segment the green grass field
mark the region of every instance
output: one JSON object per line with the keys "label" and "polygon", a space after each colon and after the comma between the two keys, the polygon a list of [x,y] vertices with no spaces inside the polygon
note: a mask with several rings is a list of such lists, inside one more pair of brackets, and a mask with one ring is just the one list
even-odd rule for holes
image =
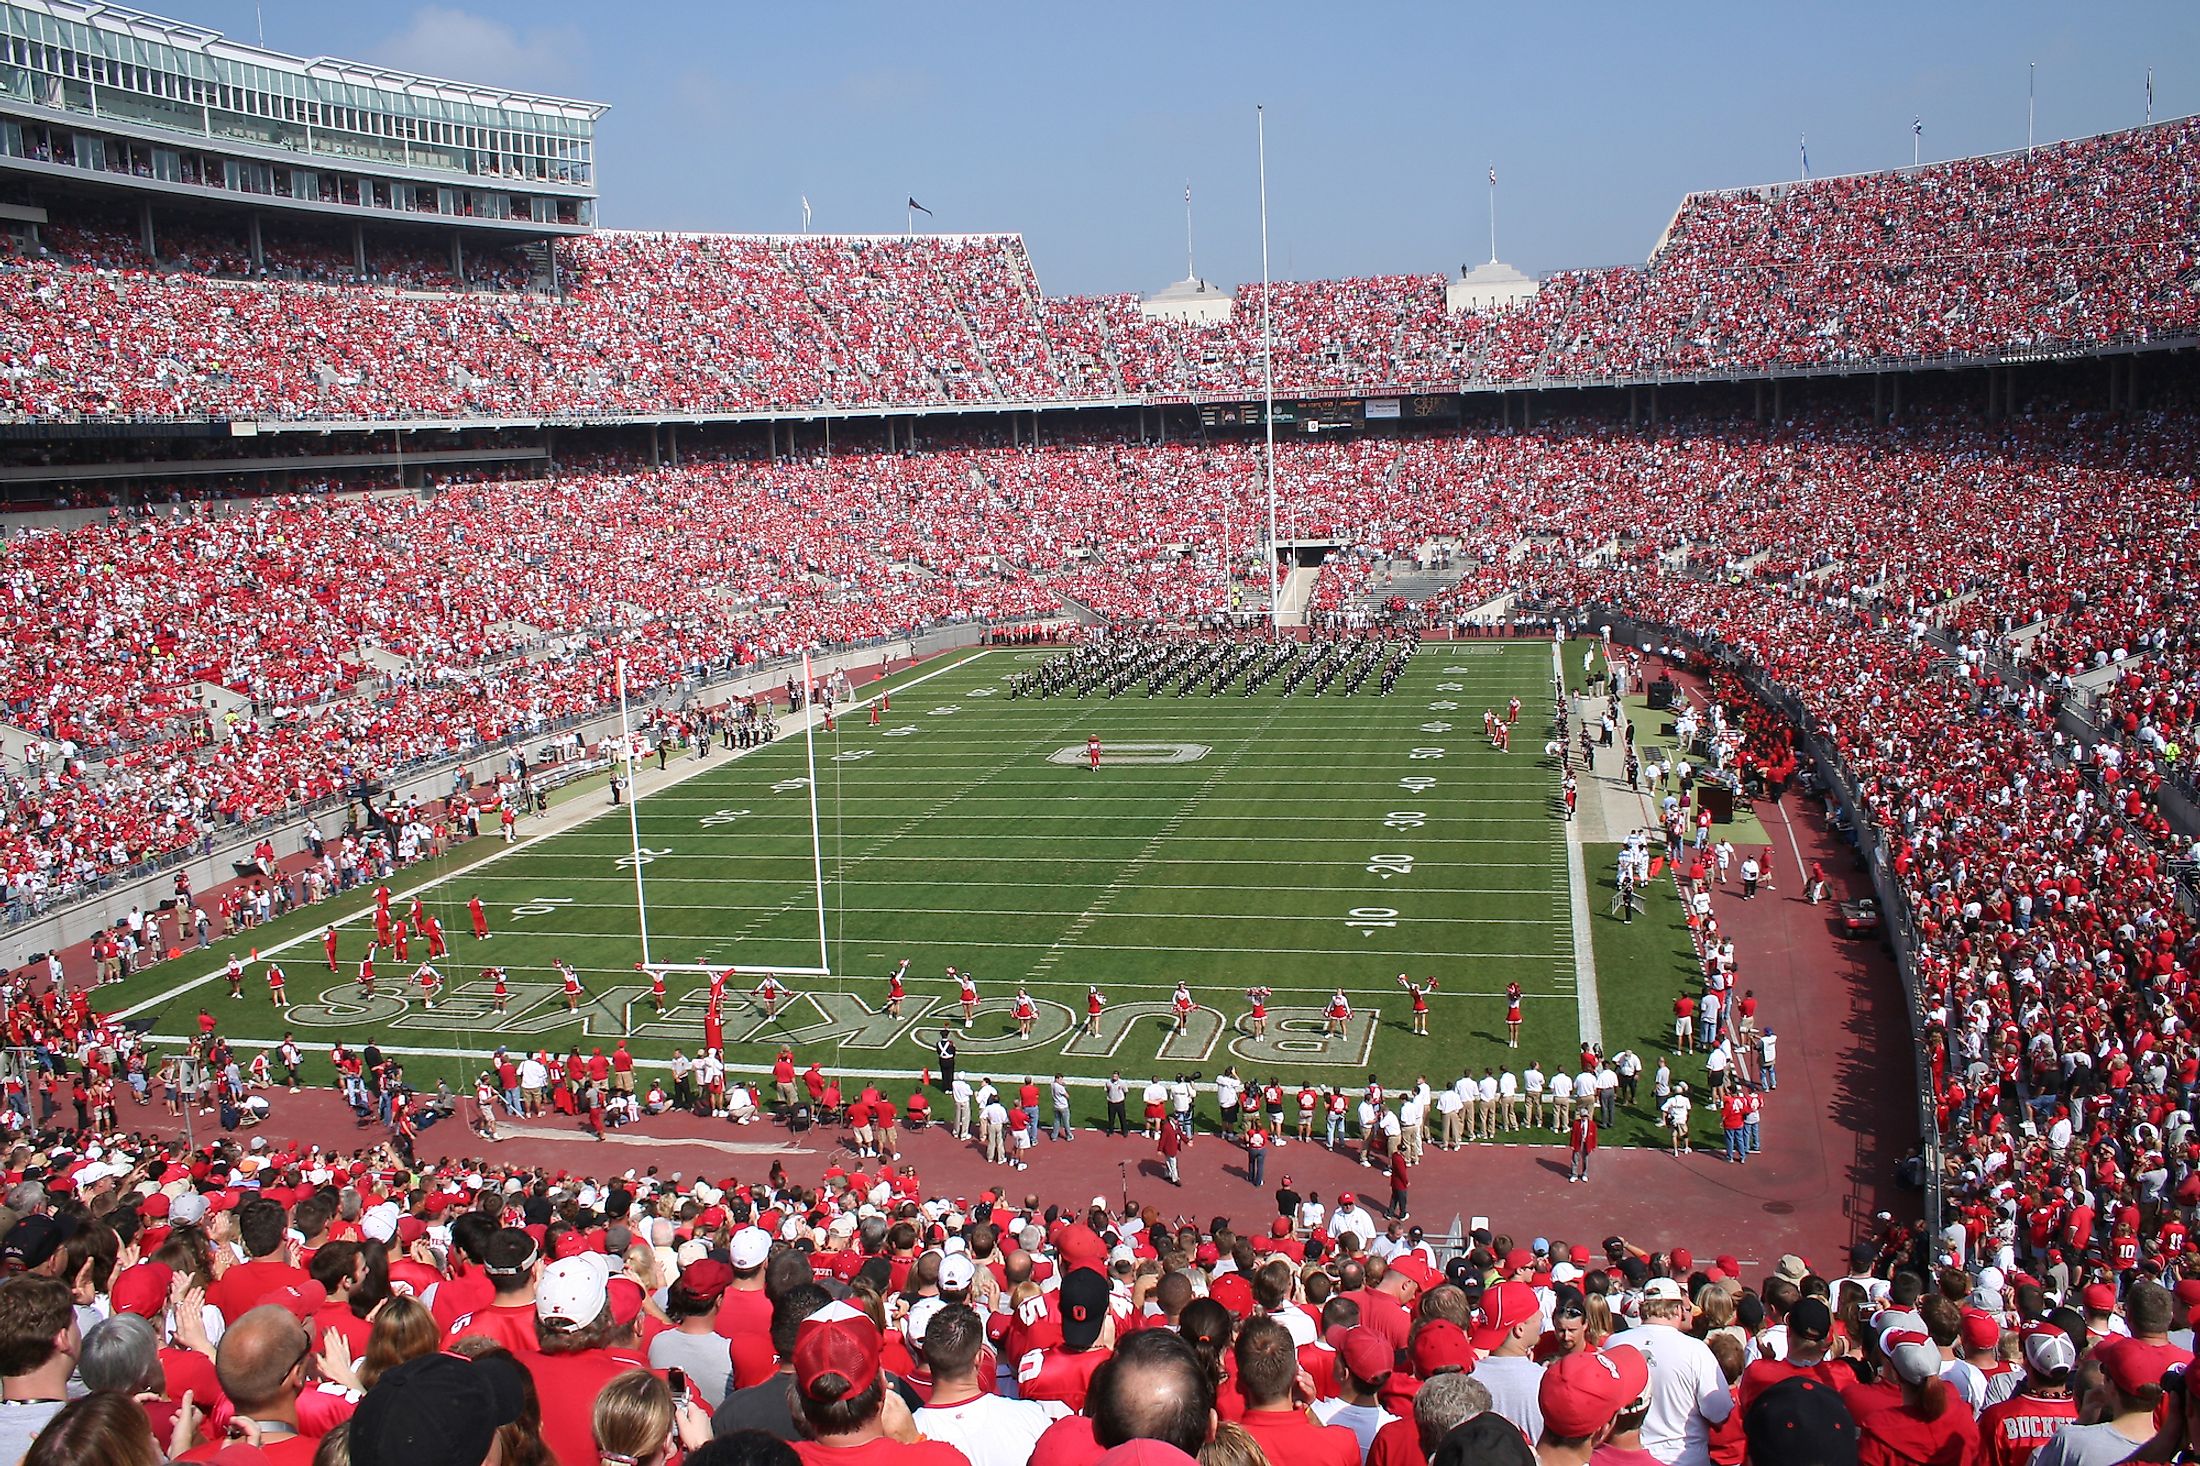
{"label": "green grass field", "polygon": [[[746,997],[754,977],[727,989],[727,1061],[753,1073],[784,1043],[842,1073],[911,1079],[931,1061],[930,1040],[951,1019],[966,1073],[1149,1077],[1236,1065],[1244,1076],[1359,1084],[1372,1072],[1394,1085],[1534,1056],[1547,1068],[1572,1058],[1581,1030],[1566,832],[1557,812],[1557,772],[1543,756],[1551,671],[1547,642],[1432,643],[1417,653],[1392,693],[1207,694],[1011,700],[1007,680],[1056,652],[1007,649],[964,655],[899,678],[881,728],[856,710],[815,740],[827,976],[790,976],[794,999],[769,1018]],[[510,850],[491,839],[392,881],[402,904],[416,886],[452,936],[445,1001],[426,1011],[395,960],[381,962],[381,995],[361,1001],[350,977],[373,932],[360,897],[326,905],[137,977],[109,999],[180,1040],[204,1003],[239,1040],[275,1040],[288,1028],[312,1049],[374,1037],[407,1059],[408,1075],[461,1074],[493,1046],[607,1047],[623,1032],[645,1060],[700,1046],[705,974],[675,973],[662,1018],[646,999],[629,824],[596,777],[572,796],[603,810],[578,828]],[[804,740],[798,735],[738,759],[715,751],[696,776],[644,798],[638,812],[652,961],[814,969],[821,952]],[[1686,956],[1669,896],[1630,929],[1608,919],[1610,851],[1586,852],[1607,1048],[1655,1052],[1673,990],[1654,968]],[[227,945],[255,945],[284,963],[294,1008],[278,1015],[255,968],[243,1001],[231,1002],[217,976]],[[1439,979],[1430,1038],[1414,1037],[1398,973]],[[1489,747],[1480,720],[1517,695],[1524,706],[1512,754]],[[1504,989],[1511,980],[1524,988],[1527,1044],[1519,1056],[1503,1049]],[[985,1004],[974,1028],[963,1029],[947,965],[975,971]],[[879,1014],[886,976],[903,957],[911,961],[903,1018]],[[1180,979],[1202,1005],[1188,1032],[1173,1036],[1166,1001]],[[562,957],[580,970],[590,997],[569,1015],[551,964]],[[479,971],[493,961],[511,974],[509,1013],[493,1015]],[[1356,1011],[1343,1038],[1325,1036],[1320,1010],[1340,986]],[[1252,985],[1274,988],[1265,1039],[1241,1029]],[[1111,1000],[1097,1037],[1078,1033],[1088,983]],[[1039,1001],[1034,1034],[1020,1038],[1010,1010],[1019,983]],[[318,932],[340,912],[342,974],[327,973]],[[494,939],[473,941],[464,903],[480,895]],[[1082,757],[1091,732],[1109,751],[1098,773]]]}

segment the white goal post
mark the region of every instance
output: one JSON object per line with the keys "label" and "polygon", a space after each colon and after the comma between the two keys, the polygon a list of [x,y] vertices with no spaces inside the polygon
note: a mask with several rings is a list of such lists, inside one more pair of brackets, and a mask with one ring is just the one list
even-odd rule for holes
{"label": "white goal post", "polygon": [[[811,829],[813,889],[818,943],[816,966],[752,966],[741,964],[677,964],[652,961],[644,869],[648,862],[642,847],[639,826],[640,792],[633,739],[628,718],[626,664],[623,656],[615,663],[620,714],[621,754],[625,769],[630,848],[629,862],[634,872],[640,954],[637,970],[647,973],[689,971],[711,974],[730,970],[739,974],[831,977],[815,758],[815,731],[819,716],[810,654],[805,652],[802,658],[804,708],[805,780]],[[631,1004],[625,1018],[625,1031],[632,1033]]]}

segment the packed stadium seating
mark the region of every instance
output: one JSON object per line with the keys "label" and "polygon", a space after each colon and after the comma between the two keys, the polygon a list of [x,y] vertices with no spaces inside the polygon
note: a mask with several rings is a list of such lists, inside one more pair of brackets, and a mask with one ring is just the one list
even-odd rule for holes
{"label": "packed stadium seating", "polygon": [[[108,223],[54,228],[51,258],[0,268],[0,417],[422,418],[466,414],[578,417],[799,406],[1015,403],[1200,392],[1244,394],[1261,386],[1263,303],[1249,286],[1226,321],[1197,325],[1146,318],[1128,296],[1047,300],[1018,237],[662,236],[610,232],[562,247],[565,296],[513,295],[533,279],[524,261],[488,254],[458,292],[447,261],[381,242],[365,284],[342,247],[307,238],[272,245],[265,279],[251,279],[234,240],[179,234],[156,265],[137,258],[134,234]],[[1275,380],[1287,392],[1598,380],[2061,350],[2200,330],[2200,244],[2190,224],[2200,123],[2188,120],[2013,154],[1879,174],[1689,196],[1647,265],[1557,274],[1529,302],[1500,313],[1447,313],[1440,276],[1404,275],[1274,285]]]}

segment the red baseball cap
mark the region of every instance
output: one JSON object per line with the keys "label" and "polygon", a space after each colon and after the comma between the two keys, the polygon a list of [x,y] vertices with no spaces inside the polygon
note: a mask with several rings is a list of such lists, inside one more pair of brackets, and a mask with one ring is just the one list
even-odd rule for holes
{"label": "red baseball cap", "polygon": [[847,1305],[836,1303],[813,1315],[798,1327],[792,1360],[797,1387],[806,1399],[819,1404],[834,1404],[867,1389],[880,1375],[881,1335],[867,1317]]}
{"label": "red baseball cap", "polygon": [[291,1284],[264,1295],[257,1306],[272,1306],[281,1307],[303,1322],[310,1322],[327,1301],[327,1291],[318,1281]]}
{"label": "red baseball cap", "polygon": [[2122,1394],[2130,1395],[2149,1385],[2160,1385],[2170,1369],[2186,1362],[2184,1352],[2166,1342],[2149,1342],[2123,1336],[2095,1348],[2092,1355],[2101,1362],[2106,1377]]}
{"label": "red baseball cap", "polygon": [[2107,1283],[2095,1283],[2082,1290],[2081,1299],[2084,1308],[2089,1311],[2108,1313],[2115,1309],[2117,1300],[2114,1286]]}
{"label": "red baseball cap", "polygon": [[2002,1330],[1998,1321],[1990,1314],[1974,1309],[1966,1309],[1961,1316],[1961,1337],[1963,1345],[1967,1350],[1976,1352],[1995,1348],[2000,1341]]}
{"label": "red baseball cap", "polygon": [[1358,1326],[1341,1332],[1333,1341],[1341,1363],[1357,1379],[1370,1383],[1378,1383],[1395,1369],[1395,1352],[1387,1338],[1367,1326]]}
{"label": "red baseball cap", "polygon": [[1481,1303],[1482,1324],[1472,1334],[1474,1348],[1486,1353],[1503,1344],[1515,1328],[1540,1316],[1540,1304],[1532,1288],[1521,1282],[1502,1282],[1487,1288]]}
{"label": "red baseball cap", "polygon": [[1669,1254],[1670,1261],[1673,1267],[1685,1273],[1694,1270],[1694,1260],[1692,1252],[1685,1248],[1675,1248]]}
{"label": "red baseball cap", "polygon": [[168,1265],[145,1261],[123,1270],[112,1279],[109,1301],[114,1312],[135,1314],[149,1319],[160,1317],[167,1306],[174,1272]]}
{"label": "red baseball cap", "polygon": [[1590,1437],[1645,1395],[1649,1384],[1648,1365],[1642,1354],[1632,1346],[1622,1344],[1600,1351],[1594,1350],[1562,1356],[1546,1366],[1539,1385],[1538,1402],[1547,1432],[1555,1438],[1576,1439]]}
{"label": "red baseball cap", "polygon": [[1446,1319],[1433,1319],[1423,1323],[1414,1336],[1408,1353],[1413,1372],[1424,1379],[1449,1368],[1471,1371],[1479,1358],[1463,1329]]}
{"label": "red baseball cap", "polygon": [[1504,1256],[1502,1271],[1508,1275],[1516,1272],[1533,1269],[1534,1264],[1534,1256],[1526,1247],[1515,1247]]}

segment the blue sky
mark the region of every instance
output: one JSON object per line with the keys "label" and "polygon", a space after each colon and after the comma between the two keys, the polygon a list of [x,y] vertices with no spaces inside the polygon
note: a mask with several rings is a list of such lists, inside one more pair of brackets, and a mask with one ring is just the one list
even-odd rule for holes
{"label": "blue sky", "polygon": [[[927,228],[1022,231],[1049,293],[1154,289],[1184,273],[1183,188],[1194,188],[1199,273],[1226,285],[1260,277],[1253,106],[1267,106],[1272,270],[1278,279],[1450,269],[1488,257],[1487,167],[1499,170],[1499,252],[1527,271],[1641,261],[1687,190],[1794,178],[1803,135],[1814,175],[1907,164],[1913,117],[1922,117],[1927,159],[2024,145],[2027,62],[2038,62],[2037,135],[2042,142],[2140,123],[2147,68],[2154,67],[2156,119],[2200,111],[2200,4],[1694,4],[1212,4],[738,3],[334,5],[261,0],[267,45],[290,53],[346,56],[610,103],[598,137],[603,223],[623,228],[795,230],[806,193],[818,231],[899,231],[911,193],[935,212]],[[253,0],[143,0],[144,7],[253,39]]]}

